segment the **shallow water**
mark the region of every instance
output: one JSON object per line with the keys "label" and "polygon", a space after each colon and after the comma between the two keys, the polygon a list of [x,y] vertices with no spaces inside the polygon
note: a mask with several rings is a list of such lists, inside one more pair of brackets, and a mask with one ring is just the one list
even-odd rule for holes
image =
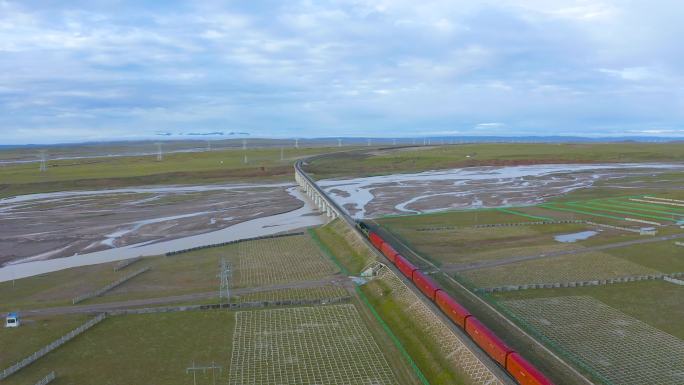
{"label": "shallow water", "polygon": [[573,243],[581,240],[585,240],[598,234],[598,232],[594,231],[584,231],[580,232],[567,234],[563,234],[554,236],[554,239],[559,242],[568,243]]}
{"label": "shallow water", "polygon": [[327,221],[324,215],[310,215],[316,211],[313,204],[295,187],[291,187],[286,191],[290,194],[305,203],[301,208],[285,213],[246,221],[217,231],[151,244],[147,242],[85,254],[62,258],[27,262],[8,265],[0,269],[0,282],[27,277],[74,267],[103,263],[143,256],[159,255],[172,251],[254,237],[273,234],[323,224]]}
{"label": "shallow water", "polygon": [[[608,178],[621,171],[632,169],[662,171],[673,169],[684,169],[684,164],[643,163],[639,164],[547,164],[543,165],[471,167],[406,174],[397,174],[338,180],[328,179],[317,182],[341,207],[349,207],[353,217],[360,218],[377,215],[430,212],[453,208],[449,205],[434,205],[420,210],[410,207],[419,203],[424,206],[431,200],[437,198],[452,197],[454,201],[459,199],[464,202],[459,208],[490,207],[502,207],[508,205],[508,195],[519,196],[515,204],[539,204],[549,195],[556,196],[593,185],[598,180]],[[410,188],[423,190],[421,194],[412,193],[399,197],[400,201],[395,203],[390,207],[383,207],[377,212],[368,213],[368,205],[389,191],[397,195],[397,191]],[[502,204],[486,206],[481,196],[501,195]]]}

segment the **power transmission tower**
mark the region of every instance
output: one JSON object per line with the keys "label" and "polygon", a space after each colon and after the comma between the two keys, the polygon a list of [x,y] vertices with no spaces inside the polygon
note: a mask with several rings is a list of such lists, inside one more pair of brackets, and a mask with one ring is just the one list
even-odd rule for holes
{"label": "power transmission tower", "polygon": [[230,302],[230,282],[231,271],[230,267],[227,262],[226,258],[222,258],[221,263],[219,275],[220,282],[219,295],[219,303],[223,303],[223,298],[226,297],[226,303]]}
{"label": "power transmission tower", "polygon": [[222,374],[222,366],[218,366],[213,362],[208,366],[196,366],[193,360],[192,366],[186,368],[186,374],[193,373],[193,385],[197,385],[196,376],[197,372],[202,371],[205,375],[208,369],[212,371],[212,379],[213,385],[217,384],[216,383],[216,377],[215,373],[218,368],[219,374],[219,378]]}
{"label": "power transmission tower", "polygon": [[41,150],[40,153],[40,172],[46,172],[47,168],[47,155],[46,150]]}
{"label": "power transmission tower", "polygon": [[163,159],[163,154],[162,143],[158,142],[157,144],[156,142],[157,150],[157,161],[162,161]]}

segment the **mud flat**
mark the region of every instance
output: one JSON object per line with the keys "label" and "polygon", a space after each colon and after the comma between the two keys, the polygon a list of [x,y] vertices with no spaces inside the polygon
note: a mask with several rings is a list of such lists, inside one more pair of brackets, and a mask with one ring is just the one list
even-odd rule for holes
{"label": "mud flat", "polygon": [[137,244],[165,241],[223,229],[242,222],[295,210],[303,206],[302,201],[288,191],[293,186],[289,184],[236,184],[232,185],[188,186],[168,186],[86,191],[69,191],[26,195],[0,200],[0,264],[34,261],[89,253]]}
{"label": "mud flat", "polygon": [[645,163],[637,164],[551,164],[543,165],[471,167],[409,174],[399,174],[338,180],[326,179],[317,183],[355,218],[374,217],[393,214],[411,214],[461,208],[500,207],[541,203],[552,197],[563,195],[574,190],[593,186],[597,181],[614,180],[637,175],[650,175],[676,170],[684,170],[684,164]]}
{"label": "mud flat", "polygon": [[160,255],[170,251],[223,242],[284,232],[325,223],[326,217],[317,212],[315,208],[297,188],[291,187],[286,190],[287,194],[298,202],[300,207],[291,211],[244,221],[222,229],[186,237],[152,243],[146,242],[68,257],[38,260],[20,261],[3,266],[0,270],[0,282],[36,275],[68,268],[109,262],[142,256]]}

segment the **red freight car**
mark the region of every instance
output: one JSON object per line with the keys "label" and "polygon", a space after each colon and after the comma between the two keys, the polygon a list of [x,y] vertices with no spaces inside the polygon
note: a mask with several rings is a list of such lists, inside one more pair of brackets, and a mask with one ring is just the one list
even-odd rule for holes
{"label": "red freight car", "polygon": [[400,271],[407,277],[410,279],[412,279],[413,272],[418,269],[401,255],[396,255],[395,262],[395,264]]}
{"label": "red freight car", "polygon": [[383,239],[375,233],[373,232],[369,232],[369,239],[372,244],[378,249],[380,249],[383,243],[384,244],[385,243]]}
{"label": "red freight car", "polygon": [[553,385],[553,383],[549,380],[532,365],[516,352],[513,352],[508,355],[506,362],[506,369],[520,385]]}
{"label": "red freight car", "polygon": [[435,295],[438,290],[440,290],[439,286],[433,281],[420,271],[417,270],[413,272],[413,277],[412,279],[416,286],[428,297],[433,301],[435,300]]}
{"label": "red freight car", "polygon": [[394,248],[388,243],[383,243],[380,249],[383,254],[393,263],[395,262],[396,256],[398,254]]}
{"label": "red freight car", "polygon": [[457,302],[448,294],[442,290],[441,290],[436,293],[435,297],[435,301],[440,309],[455,323],[461,327],[461,328],[465,329],[466,318],[470,317],[471,313],[464,307]]}
{"label": "red freight car", "polygon": [[499,338],[489,329],[476,318],[473,316],[467,318],[465,330],[478,345],[492,358],[504,367],[506,366],[506,357],[508,353],[513,351]]}

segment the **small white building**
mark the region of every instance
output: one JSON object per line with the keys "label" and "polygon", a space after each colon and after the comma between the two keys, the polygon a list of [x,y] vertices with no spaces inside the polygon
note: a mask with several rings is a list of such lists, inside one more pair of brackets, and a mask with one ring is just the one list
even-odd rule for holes
{"label": "small white building", "polygon": [[5,326],[7,328],[12,328],[19,327],[20,325],[20,318],[18,314],[16,313],[8,313],[6,317],[6,321]]}
{"label": "small white building", "polygon": [[657,231],[655,227],[644,227],[640,228],[640,235],[651,235],[655,236],[657,233]]}

